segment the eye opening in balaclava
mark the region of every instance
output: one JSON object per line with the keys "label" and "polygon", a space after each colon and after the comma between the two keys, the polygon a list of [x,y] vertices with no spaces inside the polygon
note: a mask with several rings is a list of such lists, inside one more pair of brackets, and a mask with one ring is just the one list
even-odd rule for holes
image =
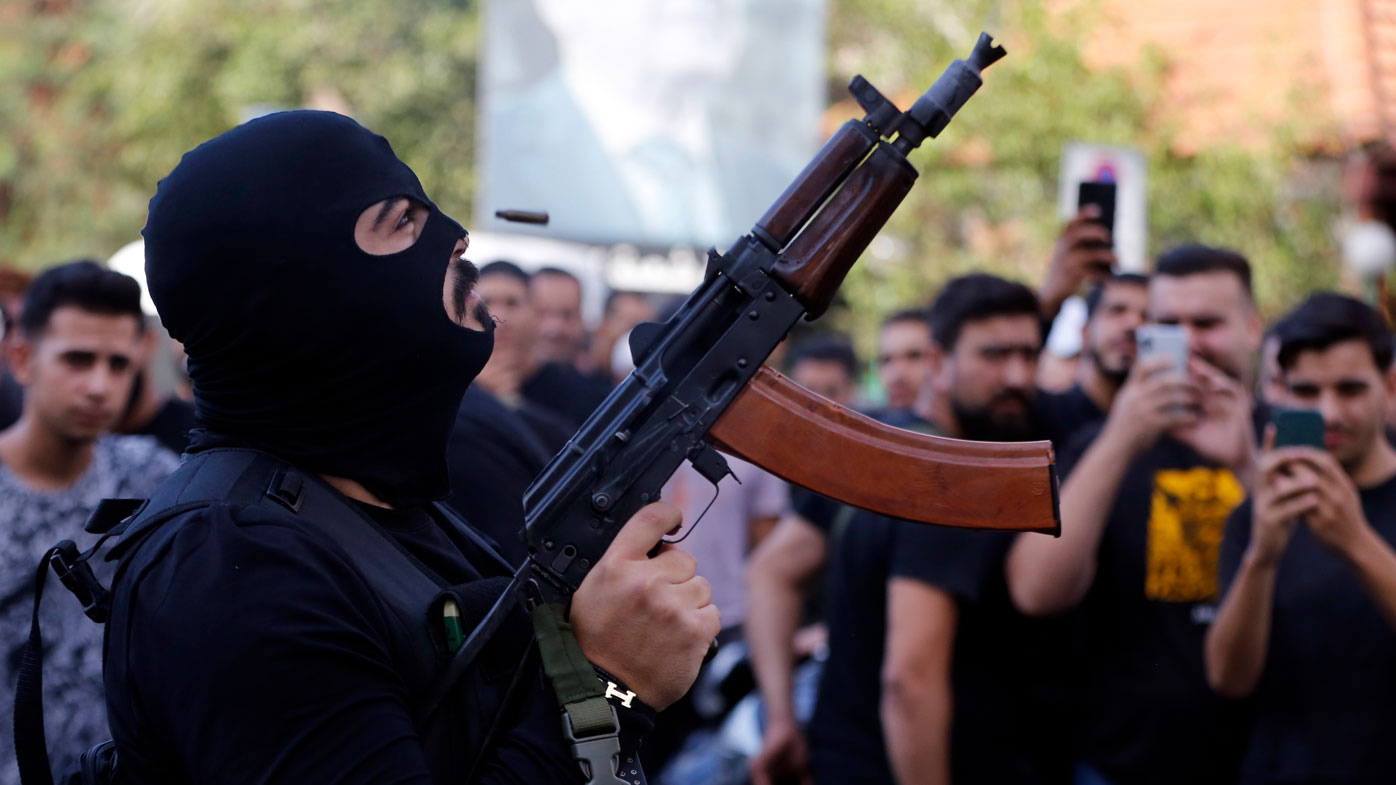
{"label": "eye opening in balaclava", "polygon": [[[439,210],[385,140],[345,117],[325,112],[300,111],[273,114],[239,126],[188,153],[162,182],[152,201],[145,233],[149,287],[166,328],[186,346],[198,417],[209,430],[261,448],[312,472],[355,479],[387,503],[402,507],[442,497],[446,492],[445,444],[464,390],[488,358],[493,337],[455,324],[444,306],[448,269],[464,229]],[[354,241],[353,226],[366,206],[404,195],[428,210],[421,231],[408,247],[386,256],[370,255]]]}
{"label": "eye opening in balaclava", "polygon": [[[408,195],[395,195],[369,204],[360,211],[353,228],[355,244],[366,254],[379,257],[390,257],[409,250],[420,238],[426,222],[432,219],[432,213],[426,205]],[[447,268],[443,268],[443,308],[450,320],[467,329],[492,332],[495,325],[483,303],[477,296],[471,308],[472,293],[478,278],[478,269],[462,255],[469,242],[469,233],[463,233],[456,246],[462,253],[457,255],[454,248]],[[402,224],[404,219],[409,221],[410,232]]]}

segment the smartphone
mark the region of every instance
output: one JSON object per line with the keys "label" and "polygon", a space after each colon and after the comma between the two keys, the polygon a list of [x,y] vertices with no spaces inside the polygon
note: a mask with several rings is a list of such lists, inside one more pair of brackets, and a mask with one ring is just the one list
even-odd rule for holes
{"label": "smartphone", "polygon": [[1276,427],[1275,447],[1294,446],[1307,446],[1322,450],[1325,446],[1325,426],[1321,413],[1316,410],[1277,408],[1272,411],[1271,421]]}
{"label": "smartphone", "polygon": [[1170,368],[1180,374],[1187,374],[1189,352],[1188,341],[1185,329],[1179,325],[1145,324],[1136,329],[1135,336],[1137,351],[1137,362],[1143,362],[1153,357],[1164,356],[1170,359]]}
{"label": "smartphone", "polygon": [[1116,184],[1112,182],[1102,182],[1088,181],[1079,183],[1077,209],[1079,210],[1088,204],[1095,204],[1100,209],[1100,216],[1095,220],[1107,229],[1113,238],[1115,218],[1116,194]]}

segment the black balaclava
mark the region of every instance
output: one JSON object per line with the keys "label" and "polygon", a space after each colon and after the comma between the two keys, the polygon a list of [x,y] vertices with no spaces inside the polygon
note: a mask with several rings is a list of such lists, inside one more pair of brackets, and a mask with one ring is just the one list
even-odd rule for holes
{"label": "black balaclava", "polygon": [[[270,115],[241,125],[195,148],[158,186],[144,231],[148,284],[164,326],[186,349],[198,418],[208,430],[268,451],[308,471],[354,479],[390,505],[409,506],[444,497],[448,491],[445,446],[464,391],[489,358],[493,336],[456,325],[443,307],[443,285],[453,247],[466,231],[429,201],[414,173],[395,156],[387,141],[348,118],[328,112],[296,111]],[[367,206],[393,197],[410,197],[428,206],[430,216],[413,246],[392,255],[373,256],[360,249],[353,238],[356,219]]]}

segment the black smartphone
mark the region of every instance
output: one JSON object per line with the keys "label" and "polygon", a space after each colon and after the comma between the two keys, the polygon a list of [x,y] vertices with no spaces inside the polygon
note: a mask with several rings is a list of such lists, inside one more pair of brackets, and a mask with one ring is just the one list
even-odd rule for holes
{"label": "black smartphone", "polygon": [[1271,420],[1276,426],[1275,447],[1294,446],[1309,446],[1321,450],[1325,448],[1325,427],[1321,413],[1315,410],[1277,408],[1272,411]]}
{"label": "black smartphone", "polygon": [[1077,211],[1089,204],[1094,204],[1100,209],[1100,216],[1095,220],[1102,225],[1113,235],[1115,216],[1116,194],[1116,184],[1112,182],[1103,182],[1088,181],[1079,183]]}

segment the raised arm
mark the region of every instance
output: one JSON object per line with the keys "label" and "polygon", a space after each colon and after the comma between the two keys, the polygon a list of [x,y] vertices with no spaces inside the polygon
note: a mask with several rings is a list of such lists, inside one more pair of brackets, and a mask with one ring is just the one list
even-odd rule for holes
{"label": "raised arm", "polygon": [[758,687],[767,711],[767,725],[761,751],[751,764],[752,781],[757,785],[767,785],[787,776],[795,776],[809,782],[805,744],[795,719],[792,695],[792,675],[795,658],[793,640],[799,621],[804,592],[809,583],[824,568],[827,549],[825,534],[794,513],[783,516],[769,537],[753,553],[747,570],[748,600],[746,638]]}
{"label": "raised arm", "polygon": [[1012,547],[1006,565],[1006,576],[1013,601],[1020,611],[1029,615],[1048,615],[1068,610],[1081,601],[1092,583],[1096,567],[1096,554],[1116,495],[1130,465],[1141,452],[1153,445],[1166,429],[1186,421],[1185,407],[1192,402],[1192,389],[1184,377],[1168,374],[1166,357],[1137,365],[1119,394],[1103,429],[1081,456],[1061,489],[1061,536],[1057,538],[1021,534]]}

